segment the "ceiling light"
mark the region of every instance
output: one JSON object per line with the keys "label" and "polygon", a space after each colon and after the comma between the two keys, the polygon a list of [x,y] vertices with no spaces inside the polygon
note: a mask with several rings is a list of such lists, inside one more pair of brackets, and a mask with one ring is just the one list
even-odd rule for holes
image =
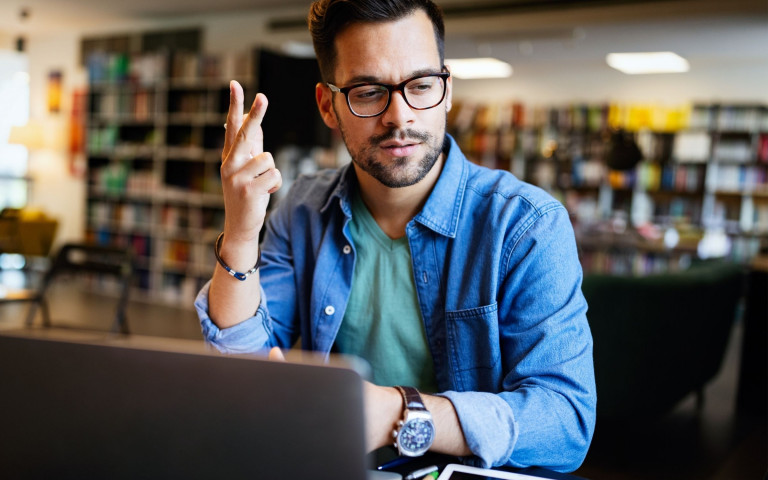
{"label": "ceiling light", "polygon": [[641,52],[637,53],[611,53],[606,56],[606,62],[613,68],[627,74],[641,74],[674,73],[687,72],[690,66],[686,59],[672,52]]}
{"label": "ceiling light", "polygon": [[451,75],[461,79],[501,78],[507,78],[511,76],[513,72],[512,66],[507,63],[494,58],[467,58],[465,59],[447,59],[445,62],[450,69]]}

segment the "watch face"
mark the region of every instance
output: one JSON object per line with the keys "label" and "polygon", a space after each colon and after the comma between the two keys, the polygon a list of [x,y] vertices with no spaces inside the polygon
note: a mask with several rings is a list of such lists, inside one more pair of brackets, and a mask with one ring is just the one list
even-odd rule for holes
{"label": "watch face", "polygon": [[432,422],[426,419],[417,418],[407,421],[403,426],[399,434],[399,443],[402,449],[408,452],[416,454],[423,454],[431,445],[434,438],[434,427]]}

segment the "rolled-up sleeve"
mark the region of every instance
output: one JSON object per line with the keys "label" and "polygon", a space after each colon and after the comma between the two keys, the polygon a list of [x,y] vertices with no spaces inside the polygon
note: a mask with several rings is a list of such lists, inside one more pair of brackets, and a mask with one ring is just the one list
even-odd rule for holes
{"label": "rolled-up sleeve", "polygon": [[439,394],[451,401],[460,420],[468,447],[476,455],[465,459],[465,463],[484,468],[489,468],[501,464],[512,455],[517,440],[518,430],[512,408],[499,395],[482,392],[459,392],[449,391]]}
{"label": "rolled-up sleeve", "polygon": [[201,290],[196,297],[194,305],[200,320],[203,336],[206,341],[220,352],[230,354],[250,354],[265,353],[271,345],[271,331],[269,327],[269,317],[265,301],[265,296],[262,288],[261,302],[254,316],[231,327],[220,329],[211,319],[209,314],[208,295],[211,284],[210,280]]}

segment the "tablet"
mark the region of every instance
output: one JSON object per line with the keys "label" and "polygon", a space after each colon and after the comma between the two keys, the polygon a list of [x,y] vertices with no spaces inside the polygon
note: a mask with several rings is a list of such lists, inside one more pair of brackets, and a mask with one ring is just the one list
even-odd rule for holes
{"label": "tablet", "polygon": [[473,467],[457,464],[448,464],[440,475],[437,480],[489,480],[498,479],[521,480],[529,480],[542,479],[542,477],[538,477],[497,470],[492,470]]}

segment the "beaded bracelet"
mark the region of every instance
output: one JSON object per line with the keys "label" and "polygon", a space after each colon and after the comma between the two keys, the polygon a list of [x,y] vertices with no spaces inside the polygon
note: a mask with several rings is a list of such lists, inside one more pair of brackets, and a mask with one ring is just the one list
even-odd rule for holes
{"label": "beaded bracelet", "polygon": [[261,254],[261,249],[259,248],[258,256],[256,264],[252,269],[244,273],[238,272],[229,267],[222,259],[219,252],[224,233],[225,232],[221,232],[216,240],[214,248],[214,253],[217,261],[231,276],[241,281],[245,281],[248,277],[256,272],[260,268]]}

